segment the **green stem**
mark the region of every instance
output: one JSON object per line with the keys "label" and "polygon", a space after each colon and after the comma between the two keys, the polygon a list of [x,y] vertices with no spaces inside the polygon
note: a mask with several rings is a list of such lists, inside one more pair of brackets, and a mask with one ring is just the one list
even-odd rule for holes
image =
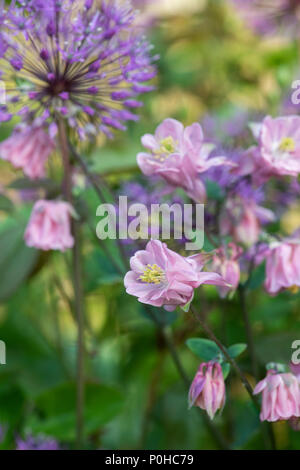
{"label": "green stem", "polygon": [[253,333],[252,329],[249,315],[246,302],[246,292],[245,287],[241,285],[239,288],[239,292],[241,308],[244,322],[246,335],[251,363],[252,373],[256,380],[258,379],[258,368],[256,356],[255,351]]}
{"label": "green stem", "polygon": [[[77,321],[77,361],[76,384],[76,445],[78,449],[82,448],[84,432],[84,323],[83,300],[82,274],[81,261],[80,230],[79,221],[72,221],[72,231],[74,239],[73,256],[73,278],[74,300],[74,308]],[[59,138],[61,149],[64,171],[63,188],[66,200],[73,206],[71,175],[72,166],[71,168],[69,147],[67,135],[64,121],[61,118],[58,122]]]}
{"label": "green stem", "polygon": [[[112,192],[107,184],[104,179],[99,176],[94,175],[89,169],[88,165],[78,152],[71,146],[70,147],[71,152],[78,162],[82,170],[89,181],[92,185],[99,198],[102,203],[106,202],[105,194],[101,188],[105,188],[110,195],[113,202],[116,203],[115,196]],[[118,238],[116,240],[121,257],[122,261],[126,270],[129,268],[128,258],[124,247]]]}
{"label": "green stem", "polygon": [[84,345],[84,322],[83,299],[82,272],[81,259],[81,251],[80,228],[78,221],[74,221],[73,226],[73,233],[75,242],[73,252],[74,285],[75,303],[75,310],[77,321],[78,332],[77,345],[77,384],[76,427],[76,444],[78,449],[82,448],[84,433],[84,394],[85,390],[84,363],[84,354],[85,350]]}

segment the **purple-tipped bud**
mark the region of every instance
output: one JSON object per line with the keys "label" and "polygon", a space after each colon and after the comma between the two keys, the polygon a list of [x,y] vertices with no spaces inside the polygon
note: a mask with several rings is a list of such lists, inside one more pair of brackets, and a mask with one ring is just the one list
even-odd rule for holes
{"label": "purple-tipped bud", "polygon": [[50,56],[48,51],[46,49],[42,49],[40,53],[40,57],[45,61],[47,61],[48,60]]}
{"label": "purple-tipped bud", "polygon": [[195,377],[191,385],[189,393],[189,407],[197,406],[206,411],[210,418],[213,419],[216,413],[219,409],[223,409],[226,397],[225,392],[225,386],[223,374],[221,366],[218,362],[210,361],[210,362],[201,364]]}

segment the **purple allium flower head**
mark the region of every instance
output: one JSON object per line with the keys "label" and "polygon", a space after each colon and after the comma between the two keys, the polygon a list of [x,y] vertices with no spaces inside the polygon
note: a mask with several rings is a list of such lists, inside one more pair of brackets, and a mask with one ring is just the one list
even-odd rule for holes
{"label": "purple allium flower head", "polygon": [[16,446],[16,450],[60,450],[60,448],[57,442],[52,438],[44,438],[40,436],[38,437],[28,436],[24,439],[18,438],[16,442],[17,448]]}
{"label": "purple allium flower head", "polygon": [[0,109],[0,121],[6,121],[17,115],[28,124],[50,126],[52,136],[56,132],[55,125],[58,119],[63,118],[82,140],[102,132],[111,137],[111,128],[125,130],[124,122],[137,119],[134,110],[143,104],[136,99],[139,94],[151,91],[153,87],[144,83],[154,78],[156,72],[150,54],[151,47],[134,26],[135,12],[129,2],[117,0],[67,0],[55,1],[28,0],[16,5],[14,1],[10,8],[4,13],[4,4],[0,3],[0,21],[2,45],[0,51],[4,66],[3,80],[10,85],[7,88],[7,104]]}

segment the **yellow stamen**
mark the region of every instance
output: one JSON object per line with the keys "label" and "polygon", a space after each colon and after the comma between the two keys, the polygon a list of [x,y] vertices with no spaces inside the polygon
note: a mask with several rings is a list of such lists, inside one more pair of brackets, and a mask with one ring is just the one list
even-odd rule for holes
{"label": "yellow stamen", "polygon": [[289,137],[286,137],[282,139],[279,146],[279,149],[284,152],[293,152],[295,149],[295,142],[293,138]]}
{"label": "yellow stamen", "polygon": [[155,150],[154,155],[155,158],[162,162],[171,154],[175,152],[176,148],[177,142],[174,141],[173,137],[169,136],[161,140],[159,149]]}
{"label": "yellow stamen", "polygon": [[147,267],[144,272],[139,278],[142,282],[150,284],[160,284],[164,278],[164,272],[160,267],[155,264],[152,265],[148,264]]}
{"label": "yellow stamen", "polygon": [[287,289],[293,294],[297,294],[299,291],[299,287],[296,285],[294,285],[289,288]]}

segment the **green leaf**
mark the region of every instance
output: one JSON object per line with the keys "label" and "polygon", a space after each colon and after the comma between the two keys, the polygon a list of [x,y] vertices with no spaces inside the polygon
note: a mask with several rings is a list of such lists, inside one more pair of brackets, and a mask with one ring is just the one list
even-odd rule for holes
{"label": "green leaf", "polygon": [[230,367],[231,368],[229,363],[224,362],[221,367],[222,367],[222,370],[224,379],[225,381],[228,376],[230,371]]}
{"label": "green leaf", "polygon": [[186,343],[190,350],[200,358],[206,361],[208,361],[216,358],[220,356],[221,352],[217,345],[212,341],[207,339],[201,338],[191,338],[186,341]]}
{"label": "green leaf", "polygon": [[238,356],[244,352],[247,348],[247,344],[242,343],[238,343],[229,347],[227,351],[228,351],[228,354],[233,358],[237,357]]}
{"label": "green leaf", "polygon": [[215,182],[211,180],[207,179],[205,182],[208,200],[213,200],[222,201],[224,197],[221,187]]}
{"label": "green leaf", "polygon": [[109,148],[97,150],[91,155],[91,171],[97,173],[106,173],[127,171],[131,171],[137,168],[136,156],[139,151],[141,151],[141,145],[126,144],[126,150],[122,149],[116,148],[115,149]]}
{"label": "green leaf", "polygon": [[248,288],[252,290],[256,289],[262,285],[265,279],[265,263],[263,263],[253,270],[251,277],[247,286]]}
{"label": "green leaf", "polygon": [[[35,400],[36,408],[39,413],[44,419],[34,416],[30,422],[30,426],[33,433],[41,433],[66,441],[75,439],[76,409],[76,387],[74,383],[65,383],[48,390],[41,395]],[[117,390],[108,386],[91,383],[87,383],[85,390],[85,407],[84,411],[85,431],[86,436],[98,430],[109,422],[122,411],[123,403],[123,395]]]}
{"label": "green leaf", "polygon": [[9,198],[2,194],[0,194],[0,210],[6,212],[12,212],[12,211],[14,207],[13,203]]}
{"label": "green leaf", "polygon": [[43,179],[32,180],[24,177],[25,178],[19,178],[10,183],[8,187],[12,189],[21,190],[29,190],[40,189],[40,188],[48,190],[53,190],[58,188],[58,185],[52,180],[47,178]]}
{"label": "green leaf", "polygon": [[37,260],[39,252],[26,246],[23,239],[25,230],[28,221],[22,216],[15,219],[8,219],[0,225],[0,272],[2,273],[0,287],[0,302],[6,299],[14,293],[32,271]]}

